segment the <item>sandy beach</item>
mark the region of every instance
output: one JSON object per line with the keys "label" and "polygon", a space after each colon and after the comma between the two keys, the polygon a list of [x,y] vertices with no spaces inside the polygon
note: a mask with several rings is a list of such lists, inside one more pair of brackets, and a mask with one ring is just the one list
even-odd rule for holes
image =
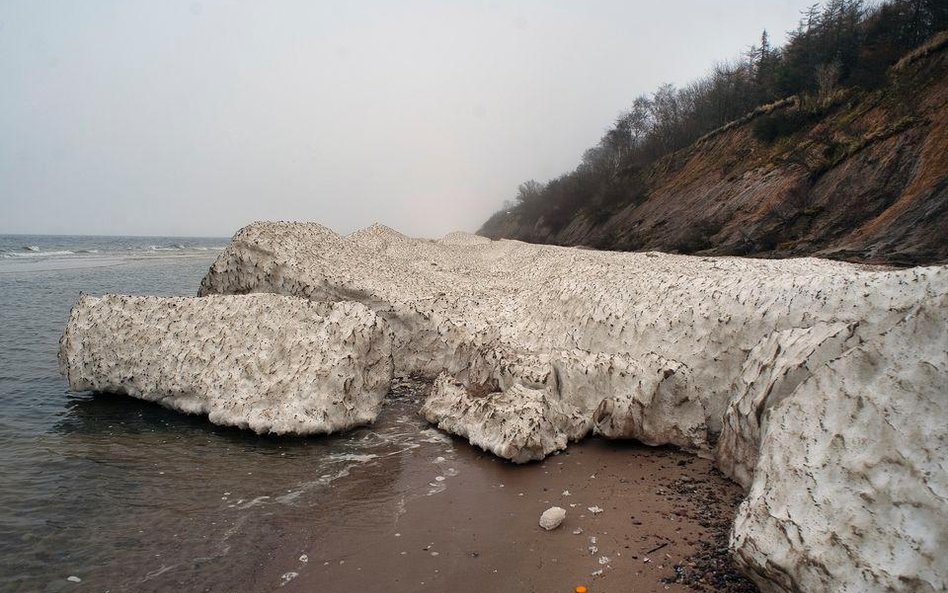
{"label": "sandy beach", "polygon": [[[260,585],[283,582],[286,591],[311,591],[328,583],[340,591],[450,591],[458,593],[492,591],[572,591],[581,584],[591,591],[756,591],[752,585],[734,571],[726,552],[728,530],[741,495],[740,489],[712,468],[711,462],[672,448],[654,448],[628,442],[589,439],[541,462],[518,466],[483,452],[458,438],[405,458],[400,465],[386,464],[356,467],[343,485],[351,502],[375,498],[379,485],[395,481],[410,482],[396,488],[401,491],[416,491],[430,485],[435,492],[428,496],[388,499],[367,507],[357,527],[349,522],[349,514],[321,520],[320,530],[303,523],[280,526],[293,534],[294,544],[276,550],[257,576]],[[426,383],[410,382],[388,397],[398,402],[386,411],[419,406]],[[567,510],[566,521],[549,533],[538,526],[539,514],[554,504]],[[375,427],[382,430],[397,417],[385,412]]]}

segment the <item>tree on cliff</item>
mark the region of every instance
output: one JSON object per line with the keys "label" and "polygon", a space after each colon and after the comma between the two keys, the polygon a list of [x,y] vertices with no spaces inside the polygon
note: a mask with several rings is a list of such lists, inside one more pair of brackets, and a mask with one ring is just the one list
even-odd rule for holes
{"label": "tree on cliff", "polygon": [[[948,3],[943,0],[892,0],[868,7],[864,0],[829,0],[825,5],[815,4],[804,11],[798,25],[783,48],[773,47],[765,30],[758,43],[736,61],[718,63],[707,76],[680,88],[665,83],[650,95],[640,95],[616,120],[597,145],[586,151],[576,169],[544,184],[533,181],[520,185],[514,209],[494,216],[519,216],[523,220],[542,219],[555,232],[569,224],[581,209],[594,218],[606,217],[615,209],[644,198],[640,173],[652,163],[690,144],[702,136],[741,117],[758,107],[792,96],[812,97],[814,106],[827,106],[840,88],[871,90],[884,83],[888,68],[904,54],[937,32],[948,28]],[[780,135],[807,123],[805,114],[770,131]]]}

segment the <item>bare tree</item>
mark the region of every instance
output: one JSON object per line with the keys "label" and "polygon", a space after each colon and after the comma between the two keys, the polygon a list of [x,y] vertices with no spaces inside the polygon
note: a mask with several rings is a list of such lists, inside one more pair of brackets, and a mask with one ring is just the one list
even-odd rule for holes
{"label": "bare tree", "polygon": [[836,90],[841,74],[841,65],[838,59],[831,62],[818,65],[816,69],[816,79],[818,87],[818,100],[821,105],[825,106],[830,103]]}

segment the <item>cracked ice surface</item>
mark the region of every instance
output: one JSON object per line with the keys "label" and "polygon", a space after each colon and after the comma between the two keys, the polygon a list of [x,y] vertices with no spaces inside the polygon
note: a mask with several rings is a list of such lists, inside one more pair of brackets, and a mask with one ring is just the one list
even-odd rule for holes
{"label": "cracked ice surface", "polygon": [[185,413],[206,414],[211,422],[264,432],[302,434],[335,432],[375,421],[392,378],[391,337],[383,322],[368,308],[355,302],[317,303],[290,297],[260,294],[243,296],[183,297],[166,298],[107,295],[100,298],[84,295],[74,307],[60,345],[60,365],[72,389],[120,393],[155,402]]}
{"label": "cracked ice surface", "polygon": [[946,463],[948,267],[884,271],[819,259],[765,260],[606,252],[496,241],[455,232],[439,241],[411,239],[378,224],[344,238],[317,224],[256,223],[240,230],[203,279],[200,294],[274,292],[320,301],[356,300],[372,308],[391,327],[396,370],[440,377],[425,408],[429,420],[517,462],[538,458],[589,432],[653,444],[670,444],[714,455],[721,470],[750,489],[735,525],[732,543],[740,563],[765,591],[939,591],[948,587],[944,550],[948,547]]}

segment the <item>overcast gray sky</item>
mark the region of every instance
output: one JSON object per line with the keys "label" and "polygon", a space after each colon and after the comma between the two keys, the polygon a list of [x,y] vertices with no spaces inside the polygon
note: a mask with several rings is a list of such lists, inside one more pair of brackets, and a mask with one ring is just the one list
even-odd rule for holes
{"label": "overcast gray sky", "polygon": [[415,236],[438,236],[454,229],[473,230],[527,179],[545,180],[570,169],[634,97],[667,82],[684,84],[754,42],[765,27],[779,43],[811,0],[417,1],[95,1],[0,0],[0,233],[228,235],[251,220],[315,220],[345,233],[378,221]]}

